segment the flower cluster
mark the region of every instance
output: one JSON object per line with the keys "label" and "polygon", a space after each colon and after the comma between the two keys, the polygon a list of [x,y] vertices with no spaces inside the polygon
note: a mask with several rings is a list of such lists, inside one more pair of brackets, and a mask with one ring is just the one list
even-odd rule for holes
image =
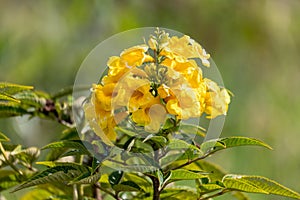
{"label": "flower cluster", "polygon": [[175,36],[171,37],[166,33],[162,31],[158,31],[156,36],[151,36],[147,44],[132,47],[123,51],[119,56],[110,57],[107,63],[108,67],[108,72],[101,80],[100,84],[93,85],[92,92],[91,101],[86,107],[86,116],[89,121],[94,121],[95,125],[99,126],[103,133],[108,139],[112,141],[116,140],[117,136],[114,130],[116,125],[125,119],[131,120],[135,125],[144,127],[147,132],[157,133],[168,117],[177,120],[185,120],[191,118],[199,117],[204,113],[210,118],[214,118],[220,115],[225,115],[227,111],[230,101],[230,97],[226,89],[220,87],[213,81],[204,77],[201,69],[197,63],[197,60],[201,62],[203,66],[210,67],[209,57],[211,56],[196,42],[186,35],[179,37]]}

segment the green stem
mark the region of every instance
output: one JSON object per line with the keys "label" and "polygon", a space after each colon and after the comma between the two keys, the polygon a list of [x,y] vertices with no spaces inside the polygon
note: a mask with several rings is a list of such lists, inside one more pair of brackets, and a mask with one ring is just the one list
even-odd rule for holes
{"label": "green stem", "polygon": [[0,151],[3,156],[6,163],[15,171],[20,175],[22,176],[23,174],[14,164],[10,162],[7,156],[4,148],[1,142],[0,143]]}
{"label": "green stem", "polygon": [[192,164],[192,163],[203,159],[209,156],[210,155],[212,154],[208,153],[200,157],[196,158],[192,160],[190,160],[187,162],[183,164],[168,170],[169,171],[179,169],[188,165]]}
{"label": "green stem", "polygon": [[160,200],[160,193],[159,188],[160,184],[158,178],[157,178],[153,176],[148,176],[151,178],[153,185],[153,200]]}

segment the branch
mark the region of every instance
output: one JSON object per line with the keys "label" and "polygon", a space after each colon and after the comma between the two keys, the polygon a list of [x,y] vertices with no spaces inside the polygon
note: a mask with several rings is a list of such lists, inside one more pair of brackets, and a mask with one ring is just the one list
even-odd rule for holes
{"label": "branch", "polygon": [[196,158],[192,160],[190,160],[187,162],[178,166],[173,168],[174,169],[169,169],[168,171],[179,169],[188,165],[192,164],[192,163],[203,159],[208,157],[209,156],[211,152],[207,153],[200,157]]}

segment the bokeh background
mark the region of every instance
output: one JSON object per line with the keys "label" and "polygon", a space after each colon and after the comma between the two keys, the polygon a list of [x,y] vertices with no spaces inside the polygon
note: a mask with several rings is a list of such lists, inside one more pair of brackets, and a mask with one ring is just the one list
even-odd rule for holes
{"label": "bokeh background", "polygon": [[[225,85],[235,94],[226,121],[222,136],[239,135],[260,138],[274,147],[273,151],[253,147],[232,149],[216,155],[210,159],[222,165],[228,172],[246,174],[264,175],[278,181],[300,192],[300,143],[299,139],[300,127],[300,0],[188,0],[183,1],[177,0],[132,0],[64,1],[58,0],[34,1],[0,0],[0,81],[14,82],[21,84],[33,85],[38,89],[52,92],[73,84],[77,70],[86,56],[98,43],[115,34],[129,29],[150,26],[159,26],[176,30],[189,35],[202,44],[211,55],[222,74]],[[22,119],[0,120],[0,130],[10,134],[16,142],[20,142],[26,145],[42,146],[46,141],[54,138],[57,134],[57,128],[53,128],[53,124],[46,121]],[[250,194],[253,200],[284,200],[288,198],[274,196],[254,195]],[[218,199],[230,199],[229,195]]]}

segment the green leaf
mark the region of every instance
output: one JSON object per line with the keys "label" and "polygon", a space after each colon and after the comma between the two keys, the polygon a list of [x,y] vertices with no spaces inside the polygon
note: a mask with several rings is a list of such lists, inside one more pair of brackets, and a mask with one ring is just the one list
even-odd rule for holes
{"label": "green leaf", "polygon": [[37,188],[39,189],[35,189],[28,192],[21,197],[21,200],[29,200],[27,199],[34,200],[38,200],[51,199],[49,198],[53,195],[48,191],[43,189]]}
{"label": "green leaf", "polygon": [[69,129],[65,129],[62,133],[60,140],[77,140],[81,139],[79,137],[79,135],[76,128],[67,128]]}
{"label": "green leaf", "polygon": [[17,178],[17,174],[15,172],[6,170],[1,170],[0,173],[1,174],[0,179],[0,192],[4,190],[8,189],[15,186],[19,184],[19,182]]}
{"label": "green leaf", "polygon": [[37,185],[48,183],[67,183],[79,176],[87,171],[87,168],[83,166],[75,165],[71,165],[71,163],[64,163],[67,165],[63,166],[56,166],[48,169],[34,176],[13,190],[13,192],[26,188]]}
{"label": "green leaf", "polygon": [[97,174],[90,175],[90,172],[85,172],[87,173],[81,174],[83,175],[71,181],[69,184],[93,184],[97,183],[100,178],[101,178],[101,174],[99,173],[95,173]]}
{"label": "green leaf", "polygon": [[17,99],[21,101],[22,105],[22,106],[26,107],[35,107],[39,108],[43,107],[46,103],[46,99],[42,97],[41,97],[36,93],[32,91],[23,91],[25,92],[18,93],[15,95],[13,96]]}
{"label": "green leaf", "polygon": [[0,142],[7,142],[11,140],[4,134],[5,133],[0,132]]}
{"label": "green leaf", "polygon": [[93,149],[92,148],[90,144],[90,143],[84,141],[78,140],[63,140],[65,141],[60,141],[48,144],[41,149],[58,148],[70,148],[78,150],[84,153],[85,154],[90,155],[90,152],[87,150],[86,145],[87,147],[88,145],[89,149]]}
{"label": "green leaf", "polygon": [[137,136],[137,133],[129,130],[127,129],[122,128],[118,126],[117,126],[113,129],[118,133],[122,133],[127,135],[131,137]]}
{"label": "green leaf", "polygon": [[154,143],[158,145],[160,147],[162,147],[166,145],[167,143],[167,139],[165,137],[161,136],[150,135],[142,142],[149,142],[150,144]]}
{"label": "green leaf", "polygon": [[219,140],[224,143],[227,149],[228,148],[239,146],[252,145],[257,146],[261,146],[272,150],[272,147],[271,147],[267,144],[259,140],[254,138],[242,137],[234,136],[236,137],[232,137],[222,138]]}
{"label": "green leaf", "polygon": [[26,86],[17,84],[2,82],[0,82],[0,92],[4,92],[8,94],[12,95],[25,90],[31,90],[34,88],[31,86]]}
{"label": "green leaf", "polygon": [[124,173],[124,175],[123,180],[126,181],[132,181],[139,185],[143,191],[147,191],[148,192],[152,191],[152,183],[147,180],[147,178],[133,173]]}
{"label": "green leaf", "polygon": [[250,146],[248,145],[261,146],[270,149],[272,149],[269,145],[259,140],[254,138],[242,137],[235,136],[233,137],[222,138],[210,140],[205,142],[201,144],[200,148],[203,152],[207,152],[212,153],[223,149],[240,146]]}
{"label": "green leaf", "polygon": [[1,102],[0,100],[0,117],[5,117],[20,116],[26,114],[28,114],[27,110],[21,107],[19,103],[9,102]]}
{"label": "green leaf", "polygon": [[71,200],[71,198],[68,198],[65,194],[72,192],[72,189],[70,192],[70,189],[62,186],[58,184],[53,185],[47,184],[42,184],[44,185],[40,185],[24,194],[21,198],[21,200],[26,200],[30,199],[31,200],[43,200],[47,199],[48,200]]}
{"label": "green leaf", "polygon": [[224,187],[218,184],[214,183],[209,183],[207,184],[201,184],[200,186],[200,190],[204,192],[208,192],[207,191],[211,192],[217,190],[223,189]]}
{"label": "green leaf", "polygon": [[181,124],[179,127],[180,132],[182,132],[188,134],[193,134],[198,135],[202,137],[205,137],[205,131],[206,131],[205,129],[201,127],[196,125],[186,124]]}
{"label": "green leaf", "polygon": [[163,190],[160,196],[161,198],[161,200],[174,200],[172,199],[181,200],[194,200],[199,198],[198,194],[197,193],[195,188],[193,188],[185,186],[174,186],[170,188],[165,188],[167,189]]}
{"label": "green leaf", "polygon": [[171,170],[170,181],[173,180],[191,180],[203,178],[208,176],[200,173],[193,172],[185,169],[178,169],[176,170]]}
{"label": "green leaf", "polygon": [[121,180],[123,175],[123,171],[118,170],[120,171],[115,171],[110,174],[109,177],[109,183],[113,186],[118,185]]}
{"label": "green leaf", "polygon": [[231,189],[247,192],[254,193],[274,194],[293,198],[300,199],[300,194],[284,186],[283,186],[276,182],[267,178],[259,176],[236,175],[235,175],[230,174],[225,176],[224,175],[223,181],[222,181],[226,188]]}
{"label": "green leaf", "polygon": [[142,190],[139,185],[138,186],[135,182],[131,181],[127,181],[123,182],[113,186],[113,188],[116,192],[125,191],[142,191]]}
{"label": "green leaf", "polygon": [[167,147],[170,149],[177,149],[181,150],[188,149],[197,150],[195,151],[201,152],[201,150],[195,146],[191,144],[190,144],[185,141],[178,139],[171,139]]}
{"label": "green leaf", "polygon": [[82,86],[74,88],[73,86],[69,87],[64,88],[57,92],[51,95],[51,99],[55,99],[70,95],[75,91],[77,92],[81,91],[85,91],[89,90],[91,86]]}
{"label": "green leaf", "polygon": [[211,182],[214,182],[221,181],[225,174],[225,172],[218,166],[214,164],[207,161],[201,160],[196,162],[195,162],[185,167],[186,168],[192,170],[203,170],[203,171],[208,173],[208,176]]}
{"label": "green leaf", "polygon": [[231,192],[231,194],[235,199],[240,200],[250,200],[246,195],[241,192],[236,191],[232,191],[234,192]]}
{"label": "green leaf", "polygon": [[8,95],[4,93],[0,93],[0,101],[11,101],[16,103],[20,103],[20,101],[12,96]]}
{"label": "green leaf", "polygon": [[209,152],[219,150],[227,148],[226,147],[225,143],[224,143],[220,141],[218,140],[220,139],[215,139],[217,140],[211,140],[204,142],[200,145],[200,149],[204,152]]}

